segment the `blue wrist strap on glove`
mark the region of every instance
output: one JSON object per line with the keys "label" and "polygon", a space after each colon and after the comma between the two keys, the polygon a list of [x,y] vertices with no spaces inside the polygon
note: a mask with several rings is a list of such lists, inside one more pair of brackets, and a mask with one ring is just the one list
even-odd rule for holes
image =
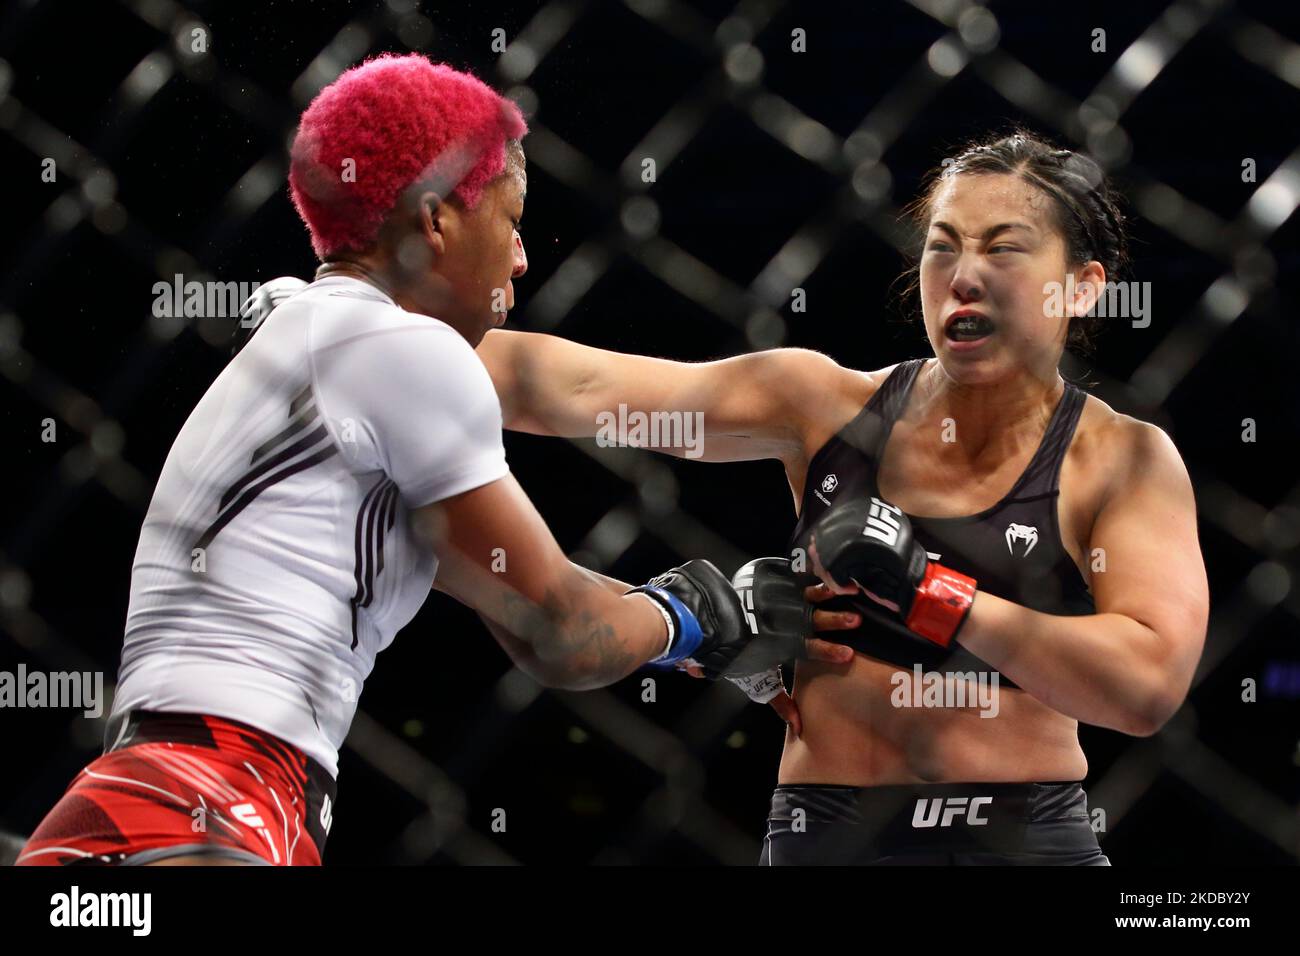
{"label": "blue wrist strap on glove", "polygon": [[671,665],[692,656],[703,641],[703,633],[699,622],[689,609],[676,597],[670,592],[661,588],[647,585],[633,590],[648,595],[668,608],[677,624],[677,632],[672,646],[665,656],[656,659],[651,664],[658,665]]}

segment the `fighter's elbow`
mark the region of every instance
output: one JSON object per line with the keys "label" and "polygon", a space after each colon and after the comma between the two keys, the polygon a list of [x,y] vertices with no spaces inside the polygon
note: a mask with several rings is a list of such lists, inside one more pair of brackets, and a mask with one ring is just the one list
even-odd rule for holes
{"label": "fighter's elbow", "polygon": [[563,690],[589,690],[609,682],[602,678],[599,657],[586,649],[575,648],[572,636],[564,632],[561,627],[547,628],[545,639],[535,641],[526,660],[516,660],[522,670],[545,688]]}
{"label": "fighter's elbow", "polygon": [[600,686],[604,683],[593,668],[584,667],[580,661],[569,660],[562,662],[551,662],[542,666],[520,666],[532,679],[545,688],[556,690],[579,691],[589,690]]}
{"label": "fighter's elbow", "polygon": [[1129,736],[1145,738],[1155,735],[1163,726],[1165,722],[1144,713],[1130,716],[1124,728],[1125,733]]}
{"label": "fighter's elbow", "polygon": [[1149,695],[1131,713],[1129,719],[1130,728],[1128,732],[1131,736],[1142,737],[1150,737],[1161,731],[1181,706],[1184,695],[1162,690]]}
{"label": "fighter's elbow", "polygon": [[1128,684],[1129,692],[1122,696],[1125,701],[1124,732],[1136,737],[1150,737],[1162,730],[1183,705],[1190,687],[1196,658],[1185,650],[1190,645],[1188,641],[1170,636],[1171,631],[1135,618],[1144,630],[1145,643],[1135,642],[1142,652],[1131,661],[1133,681]]}
{"label": "fighter's elbow", "polygon": [[582,676],[579,671],[570,666],[570,662],[559,660],[547,660],[534,654],[516,656],[513,662],[520,671],[537,684],[548,689],[568,690],[577,689],[574,685],[580,682]]}

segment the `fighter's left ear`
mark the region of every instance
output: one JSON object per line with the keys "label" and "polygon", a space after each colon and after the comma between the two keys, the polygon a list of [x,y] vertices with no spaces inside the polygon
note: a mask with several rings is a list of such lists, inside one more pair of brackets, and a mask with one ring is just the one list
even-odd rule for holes
{"label": "fighter's left ear", "polygon": [[420,231],[435,255],[440,256],[446,252],[446,219],[450,212],[449,206],[435,191],[427,190],[420,194],[417,207],[417,212]]}
{"label": "fighter's left ear", "polygon": [[1106,278],[1105,269],[1100,262],[1093,260],[1074,271],[1074,296],[1067,306],[1067,317],[1071,318],[1085,316],[1094,306],[1102,294]]}

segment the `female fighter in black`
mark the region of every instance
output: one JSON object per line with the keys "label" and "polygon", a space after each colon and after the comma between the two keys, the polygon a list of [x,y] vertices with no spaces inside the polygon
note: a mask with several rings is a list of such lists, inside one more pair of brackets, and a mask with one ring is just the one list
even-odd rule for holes
{"label": "female fighter in black", "polygon": [[[814,523],[841,506],[928,551],[888,608],[858,592],[827,604],[860,614],[864,622],[841,637],[858,652],[845,662],[800,661],[794,679],[797,712],[782,699],[788,729],[762,862],[1044,863],[1105,865],[1080,787],[1088,766],[1076,734],[1079,721],[1141,737],[1156,732],[1183,702],[1204,642],[1209,595],[1190,481],[1176,446],[1161,429],[1117,412],[1061,377],[1062,350],[1095,332],[1091,306],[1127,265],[1124,225],[1101,170],[1089,159],[1022,132],[970,146],[937,169],[912,210],[925,238],[915,277],[931,356],[872,371],[851,370],[814,351],[779,349],[694,365],[592,349],[551,336],[491,330],[478,349],[501,397],[505,427],[544,435],[593,436],[601,413],[615,410],[704,412],[704,461],[776,458],[783,462],[800,518],[789,543],[796,560],[807,551]],[[934,587],[968,587],[959,616],[947,621]],[[809,595],[825,601],[833,591],[820,584]]]}

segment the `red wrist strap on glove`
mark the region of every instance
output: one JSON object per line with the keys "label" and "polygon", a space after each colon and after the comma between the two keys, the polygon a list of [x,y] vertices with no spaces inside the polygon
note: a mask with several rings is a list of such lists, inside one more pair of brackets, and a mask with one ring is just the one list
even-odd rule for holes
{"label": "red wrist strap on glove", "polygon": [[977,590],[976,580],[932,561],[927,566],[925,574],[915,593],[915,597],[905,623],[909,630],[947,649],[969,612]]}

